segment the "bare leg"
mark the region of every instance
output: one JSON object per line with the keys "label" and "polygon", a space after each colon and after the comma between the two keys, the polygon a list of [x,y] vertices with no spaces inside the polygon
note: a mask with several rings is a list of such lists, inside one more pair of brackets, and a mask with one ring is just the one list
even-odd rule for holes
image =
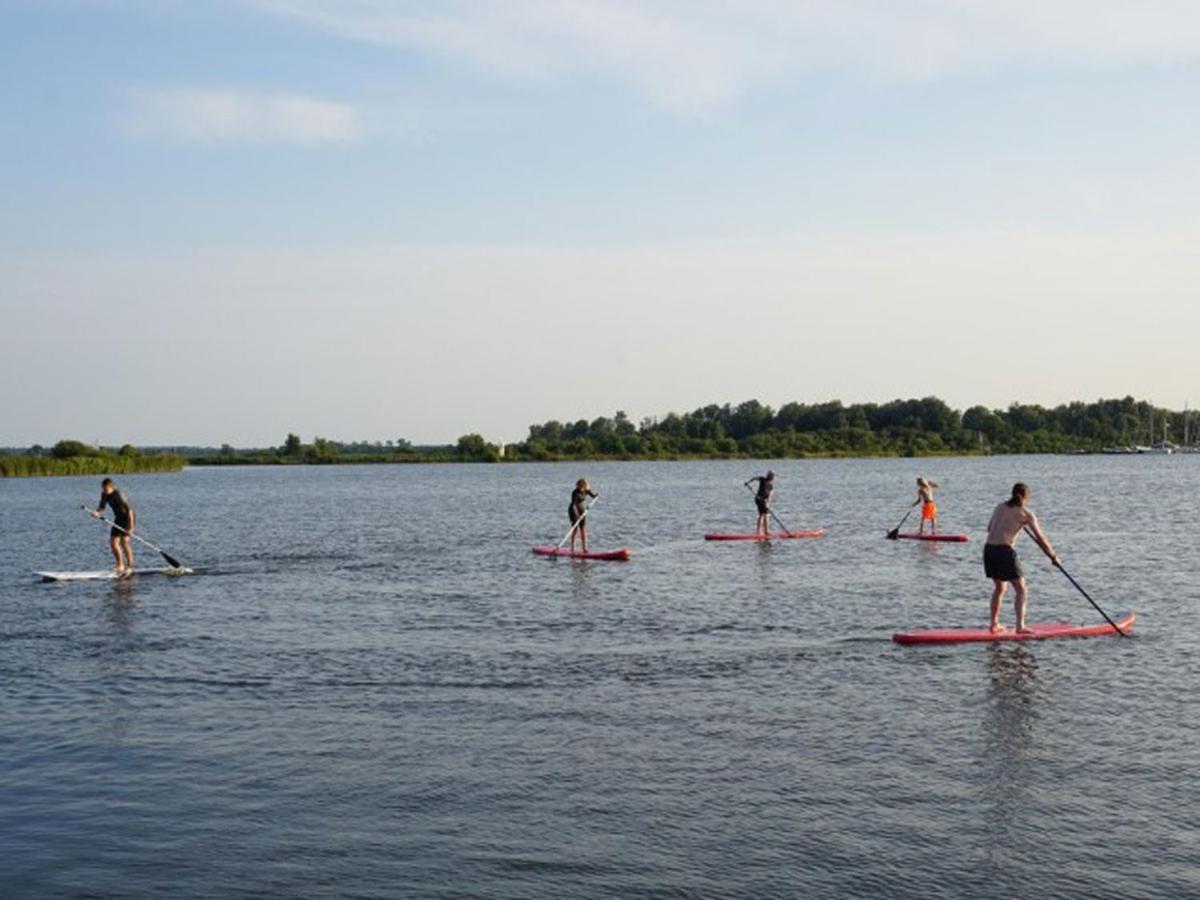
{"label": "bare leg", "polygon": [[995,633],[1004,630],[999,621],[999,616],[1002,600],[1006,591],[1007,586],[1006,582],[1000,580],[994,579],[994,590],[991,598],[990,609],[990,619],[989,630]]}
{"label": "bare leg", "polygon": [[1025,620],[1028,600],[1026,583],[1024,578],[1020,578],[1015,583],[1016,597],[1015,604],[1018,633],[1033,633],[1032,629],[1026,627]]}
{"label": "bare leg", "polygon": [[937,521],[936,516],[931,519],[931,534],[937,535]]}
{"label": "bare leg", "polygon": [[132,541],[131,537],[127,536],[121,539],[121,543],[126,563],[126,571],[132,573],[135,569],[132,547]]}
{"label": "bare leg", "polygon": [[572,522],[572,529],[570,533],[570,546],[571,552],[575,552],[577,540],[579,535],[579,528],[575,527],[575,522]]}
{"label": "bare leg", "polygon": [[582,552],[587,553],[588,551],[588,542],[586,525],[581,522],[578,532],[580,536]]}
{"label": "bare leg", "polygon": [[116,537],[110,537],[110,548],[113,554],[115,561],[115,570],[119,575],[123,570],[123,559],[121,549],[120,539]]}

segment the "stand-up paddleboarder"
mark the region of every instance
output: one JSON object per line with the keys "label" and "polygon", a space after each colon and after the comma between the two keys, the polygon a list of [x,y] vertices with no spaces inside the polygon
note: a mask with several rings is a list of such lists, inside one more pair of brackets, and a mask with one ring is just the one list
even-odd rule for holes
{"label": "stand-up paddleboarder", "polygon": [[744,483],[746,487],[750,487],[755,481],[759,484],[755,495],[755,501],[758,514],[756,528],[756,534],[765,535],[769,534],[769,526],[770,504],[774,488],[774,482],[775,476],[773,471],[769,471],[763,476],[755,476],[749,479]]}
{"label": "stand-up paddleboarder", "polygon": [[588,552],[587,524],[586,511],[587,507],[586,503],[587,497],[598,498],[598,493],[592,491],[587,479],[580,478],[577,482],[572,494],[568,511],[569,521],[573,528],[571,535],[571,552],[575,551],[577,537],[581,542],[581,548],[584,553]]}
{"label": "stand-up paddleboarder", "polygon": [[111,478],[103,478],[100,498],[97,508],[90,513],[99,519],[107,506],[112,512],[115,526],[110,531],[109,544],[115,559],[115,572],[119,575],[133,574],[134,564],[131,535],[135,527],[136,513],[124,495],[116,487]]}
{"label": "stand-up paddleboarder", "polygon": [[927,480],[923,477],[917,477],[918,495],[912,506],[922,505],[921,516],[918,534],[924,534],[926,520],[930,522],[931,534],[937,534],[937,508],[933,495],[933,489],[939,487],[938,483]]}
{"label": "stand-up paddleboarder", "polygon": [[1021,633],[1034,633],[1026,627],[1027,591],[1025,579],[1014,548],[1015,542],[1024,528],[1028,528],[1032,537],[1054,564],[1058,565],[1058,557],[1046,536],[1042,531],[1034,512],[1025,505],[1030,491],[1024,483],[1018,483],[1013,486],[1010,499],[996,506],[989,521],[987,540],[983,553],[985,573],[995,584],[990,607],[990,632],[997,633],[1006,630],[999,622],[1000,606],[1008,584],[1013,583],[1015,591],[1016,632]]}

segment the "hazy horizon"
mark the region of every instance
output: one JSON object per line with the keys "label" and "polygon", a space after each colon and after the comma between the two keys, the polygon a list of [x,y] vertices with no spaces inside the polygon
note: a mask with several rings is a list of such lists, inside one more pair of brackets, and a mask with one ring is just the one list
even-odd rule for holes
{"label": "hazy horizon", "polygon": [[525,438],[529,424],[627,413],[632,420],[724,402],[878,402],[935,395],[957,409],[1133,396],[1177,411],[1199,396],[1199,245],[1200,7],[1177,1],[1145,7],[1115,0],[977,5],[935,0],[921,14],[872,2],[515,0],[503,5],[456,0],[205,0],[187,5],[128,0],[0,0],[0,106],[7,126],[0,156],[0,355],[8,383],[0,445],[21,446],[70,438],[107,444],[277,446],[285,435],[448,444],[469,431],[505,443]]}

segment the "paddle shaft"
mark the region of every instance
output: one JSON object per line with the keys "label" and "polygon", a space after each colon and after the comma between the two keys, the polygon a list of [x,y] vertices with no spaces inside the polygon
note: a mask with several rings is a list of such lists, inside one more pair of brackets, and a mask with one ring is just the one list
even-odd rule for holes
{"label": "paddle shaft", "polygon": [[898,538],[899,530],[904,524],[912,513],[914,507],[910,507],[895,528],[888,532],[887,538],[894,540]]}
{"label": "paddle shaft", "polygon": [[[1122,637],[1129,637],[1098,604],[1065,568],[1058,560],[1052,557],[1052,563],[1089,602],[1114,630]],[[1026,527],[1025,531],[1042,549],[1046,553],[1045,545]]]}
{"label": "paddle shaft", "polygon": [[[169,565],[174,568],[183,568],[182,564],[177,560],[159,547],[145,539],[102,516],[94,516],[101,522],[107,524],[134,539],[149,547],[162,555]],[[80,507],[89,512],[93,512],[85,505]]]}
{"label": "paddle shaft", "polygon": [[[791,530],[787,526],[775,513],[769,504],[767,508],[770,515],[780,526],[784,532],[790,532]],[[757,496],[757,492],[747,484],[743,484],[746,488]]]}
{"label": "paddle shaft", "polygon": [[557,546],[561,549],[583,522],[590,509],[599,499],[598,495],[590,500],[585,506],[582,513],[577,520],[573,523],[567,533]]}

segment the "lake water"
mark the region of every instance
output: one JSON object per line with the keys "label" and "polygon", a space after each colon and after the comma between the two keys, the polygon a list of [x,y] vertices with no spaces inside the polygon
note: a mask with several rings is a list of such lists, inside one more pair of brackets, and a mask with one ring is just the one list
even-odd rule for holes
{"label": "lake water", "polygon": [[[202,469],[119,479],[138,507],[140,532],[202,571],[192,577],[50,585],[34,582],[35,569],[97,569],[110,565],[103,530],[78,508],[97,499],[99,479],[0,480],[8,538],[0,548],[0,892],[3,896],[649,897],[1198,897],[1200,812],[1196,525],[1200,456],[778,461],[777,509],[791,528],[827,527],[827,538],[771,544],[705,544],[705,530],[753,529],[753,501],[740,482],[766,466],[738,462]],[[900,647],[889,640],[897,628],[986,624],[988,590],[979,559],[986,516],[1019,478],[1068,568],[1108,611],[1137,610],[1137,636],[1008,645]],[[632,547],[630,563],[535,559],[528,548],[561,538],[570,487],[583,475],[603,495],[590,518],[592,548]],[[1100,621],[1090,605],[1024,540],[1020,550],[1032,583],[1030,620]],[[915,496],[916,474],[938,480],[943,531],[968,531],[973,543],[936,546],[883,540]]]}

